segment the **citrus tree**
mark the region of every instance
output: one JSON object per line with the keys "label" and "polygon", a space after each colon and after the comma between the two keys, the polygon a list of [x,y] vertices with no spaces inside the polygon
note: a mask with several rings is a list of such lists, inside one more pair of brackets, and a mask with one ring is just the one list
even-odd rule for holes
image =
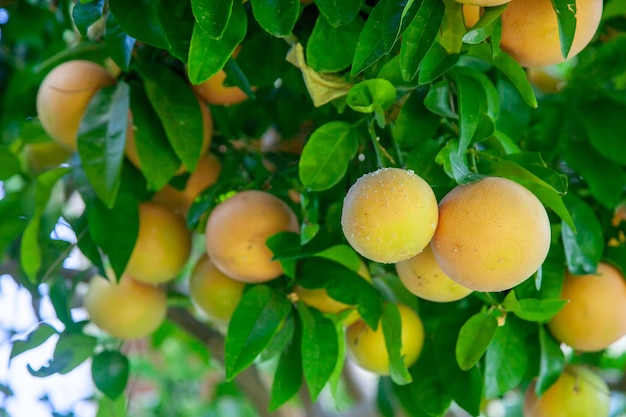
{"label": "citrus tree", "polygon": [[[89,361],[99,416],[148,415],[291,415],[296,407],[318,416],[329,397],[346,414],[362,402],[352,366],[376,375],[378,387],[370,412],[390,416],[486,415],[492,402],[506,405],[506,416],[605,416],[621,414],[625,356],[613,346],[626,335],[626,138],[626,4],[621,0],[467,0],[310,0],[136,0],[27,0],[0,3],[1,50],[0,249],[3,255],[1,270],[31,293],[35,310],[43,296],[50,298],[59,324],[45,322],[12,339],[11,359],[55,338],[54,353],[45,367],[27,369],[37,378],[66,373]],[[133,405],[136,376],[151,374],[165,383],[150,413]],[[242,399],[229,413],[214,406],[224,395]],[[180,399],[191,385],[196,388],[195,409]],[[59,239],[58,227],[71,228],[73,239]],[[76,319],[74,309],[85,309],[88,319]],[[173,364],[164,376],[155,363]]]}

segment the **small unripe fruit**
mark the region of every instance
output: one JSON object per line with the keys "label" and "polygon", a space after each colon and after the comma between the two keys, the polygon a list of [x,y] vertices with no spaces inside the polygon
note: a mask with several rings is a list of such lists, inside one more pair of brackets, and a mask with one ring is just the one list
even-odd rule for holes
{"label": "small unripe fruit", "polygon": [[164,288],[141,283],[124,274],[118,283],[111,282],[107,279],[97,275],[91,278],[84,300],[84,305],[92,322],[100,328],[113,336],[124,339],[134,339],[147,336],[158,328],[165,318],[167,310],[167,296]]}
{"label": "small unripe fruit", "polygon": [[363,256],[374,261],[384,263],[395,263],[409,258],[422,251],[431,239],[437,226],[438,214],[437,201],[429,184],[412,171],[395,168],[383,168],[362,176],[352,186],[344,199],[341,222],[344,235],[352,247]]}

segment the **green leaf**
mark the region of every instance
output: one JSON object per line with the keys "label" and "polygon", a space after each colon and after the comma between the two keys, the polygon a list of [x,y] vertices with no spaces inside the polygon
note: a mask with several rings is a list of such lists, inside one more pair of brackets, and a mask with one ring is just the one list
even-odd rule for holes
{"label": "green leaf", "polygon": [[188,61],[188,75],[189,79],[192,84],[200,84],[216,74],[222,69],[237,47],[245,37],[247,29],[247,16],[243,3],[235,1],[233,4],[231,17],[220,39],[215,39],[211,37],[211,33],[204,30],[200,24],[194,24],[189,52]]}
{"label": "green leaf", "polygon": [[114,86],[105,87],[95,94],[91,100],[81,120],[78,131],[77,145],[83,168],[87,177],[94,191],[107,207],[112,207],[115,203],[119,189],[126,137],[128,126],[129,100],[129,86],[123,81]]}
{"label": "green leaf", "polygon": [[498,19],[508,5],[504,4],[499,6],[485,8],[480,20],[470,29],[467,32],[462,39],[464,43],[473,44],[477,44],[483,42],[491,35],[494,24],[497,24]]}
{"label": "green leaf", "polygon": [[565,357],[558,342],[548,333],[544,326],[539,326],[539,340],[541,352],[540,361],[540,369],[537,383],[535,387],[536,392],[539,396],[546,392],[560,376],[565,366]]}
{"label": "green leaf", "polygon": [[424,104],[424,97],[416,91],[411,94],[404,104],[395,122],[392,126],[393,137],[398,145],[402,147],[413,147],[426,141],[433,138],[440,122],[440,117],[430,111]]}
{"label": "green leaf", "polygon": [[420,85],[430,84],[445,74],[455,66],[459,58],[459,54],[449,54],[441,44],[435,41],[424,57],[419,68],[419,72],[418,81]]}
{"label": "green leaf", "polygon": [[282,291],[276,291],[265,285],[257,285],[245,292],[231,318],[225,340],[225,367],[227,380],[232,380],[235,376],[248,367],[270,342],[291,309],[291,304]]}
{"label": "green leaf", "polygon": [[624,114],[626,114],[626,105],[605,99],[585,102],[578,105],[577,113],[586,131],[592,146],[604,157],[620,164],[626,167],[626,152],[624,152],[623,136],[620,132],[622,128],[621,123]]}
{"label": "green leaf", "polygon": [[369,15],[359,36],[356,49],[352,63],[351,75],[355,76],[371,66],[385,54],[385,46],[382,38],[383,22],[383,17],[385,6],[389,0],[381,0],[376,5]]}
{"label": "green leaf", "polygon": [[14,175],[20,172],[20,164],[19,160],[15,154],[11,151],[9,147],[0,144],[0,181],[5,181]]}
{"label": "green leaf", "polygon": [[524,336],[523,322],[509,317],[504,325],[497,328],[497,330],[485,354],[485,398],[495,398],[515,388],[520,385],[526,375],[529,363],[529,353],[528,344]]}
{"label": "green leaf", "polygon": [[16,340],[12,342],[11,351],[9,361],[20,354],[27,351],[38,347],[44,343],[53,335],[57,334],[57,329],[46,323],[40,323],[37,328],[29,333],[25,340]]}
{"label": "green leaf", "polygon": [[556,299],[539,299],[527,298],[518,300],[516,297],[515,292],[509,292],[506,297],[503,303],[503,307],[508,311],[513,313],[522,319],[527,321],[538,322],[548,322],[552,317],[558,313],[567,302],[566,300]]}
{"label": "green leaf", "polygon": [[395,102],[396,96],[395,86],[390,82],[384,79],[376,78],[378,79],[369,79],[361,82],[353,86],[349,91],[347,97],[347,104],[355,111],[363,113],[382,112],[390,107]]}
{"label": "green leaf", "polygon": [[392,49],[396,42],[403,34],[416,15],[421,5],[421,1],[409,0],[396,0],[387,2],[383,13],[383,30],[382,34],[385,47],[385,53],[389,53]]}
{"label": "green leaf", "polygon": [[302,332],[302,341],[301,345],[302,353],[302,363],[305,380],[306,379],[312,401],[315,402],[332,374],[339,360],[343,361],[343,357],[339,358],[338,354],[339,352],[338,338],[343,336],[343,334],[337,334],[335,325],[331,319],[324,317],[324,315],[316,309],[308,308],[303,302],[298,302],[298,310],[303,327]]}
{"label": "green leaf", "polygon": [[468,371],[462,371],[455,359],[459,333],[465,319],[469,313],[466,309],[446,316],[442,316],[433,332],[435,357],[434,368],[443,384],[445,390],[457,404],[473,416],[479,415],[482,401],[484,383],[479,367],[475,366]]}
{"label": "green leaf", "polygon": [[317,253],[316,256],[328,259],[340,264],[353,271],[358,272],[362,264],[361,259],[355,250],[348,245],[342,244],[338,244]]}
{"label": "green leaf", "polygon": [[128,381],[130,367],[128,358],[118,351],[105,350],[93,357],[91,369],[93,381],[98,389],[108,397],[114,400],[123,393]]}
{"label": "green leaf", "polygon": [[566,255],[568,270],[573,274],[591,274],[596,272],[596,268],[602,257],[604,249],[604,239],[600,223],[594,211],[586,202],[572,194],[567,194],[564,198],[565,203],[572,216],[575,229],[572,229],[567,223],[562,223],[561,236]]}
{"label": "green leaf", "polygon": [[400,52],[400,66],[402,77],[406,82],[412,81],[418,73],[419,66],[435,41],[444,16],[445,9],[444,2],[437,0],[423,0],[417,14],[412,21],[404,33],[402,38]]}
{"label": "green leaf", "polygon": [[556,13],[559,30],[561,49],[563,57],[567,58],[573,43],[576,29],[576,0],[551,0],[554,9]]}
{"label": "green leaf", "polygon": [[570,141],[563,151],[563,156],[568,166],[575,170],[584,180],[587,184],[590,192],[597,202],[610,209],[614,208],[621,202],[621,195],[626,179],[626,175],[621,165],[613,160],[607,158],[603,156],[593,147],[586,141]]}
{"label": "green leaf", "polygon": [[72,17],[79,32],[82,36],[86,36],[88,28],[99,19],[102,17],[104,0],[95,0],[93,1],[76,3],[72,10]]}
{"label": "green leaf", "polygon": [[53,358],[47,366],[42,366],[37,372],[28,364],[28,370],[31,375],[38,377],[46,377],[56,373],[67,374],[91,357],[97,344],[97,339],[91,336],[79,333],[62,333],[57,341],[53,354]]}
{"label": "green leaf", "polygon": [[343,379],[346,353],[346,341],[344,335],[344,326],[345,328],[343,317],[344,312],[336,317],[330,317],[334,322],[338,345],[337,355],[338,359],[332,373],[329,378],[329,388],[332,396],[336,403],[341,399],[342,392],[340,389],[340,383]]}
{"label": "green leaf", "polygon": [[491,63],[499,69],[511,82],[519,92],[526,103],[531,107],[536,108],[538,104],[532,87],[528,79],[525,71],[512,57],[505,53],[499,53],[493,56],[491,47],[485,43],[481,43],[476,45],[471,45],[468,49],[468,55],[475,57],[487,62]]}
{"label": "green leaf", "polygon": [[299,178],[303,185],[313,191],[322,191],[330,188],[339,182],[344,176],[347,170],[348,164],[356,154],[358,143],[358,135],[356,131],[349,123],[334,121],[322,125],[312,133],[304,147],[299,163]]}
{"label": "green leaf", "polygon": [[326,19],[330,25],[334,27],[345,26],[352,22],[355,17],[357,17],[362,5],[363,0],[316,0],[315,3],[320,12]]}
{"label": "green leaf", "polygon": [[126,396],[121,394],[117,399],[113,400],[106,396],[104,396],[98,400],[98,409],[96,417],[126,417],[127,413]]}
{"label": "green leaf", "polygon": [[159,4],[150,0],[140,0],[129,2],[122,0],[109,0],[109,4],[110,12],[114,15],[117,22],[126,33],[133,38],[161,49],[169,49],[170,45],[163,27],[158,16],[158,10]]}
{"label": "green leaf", "polygon": [[462,4],[454,0],[443,0],[445,7],[445,11],[442,24],[443,30],[439,41],[450,54],[460,53],[463,42],[462,38],[466,30],[462,12]]}
{"label": "green leaf", "polygon": [[451,93],[449,82],[446,80],[441,80],[430,85],[424,101],[425,107],[433,113],[445,117],[453,119],[457,119],[458,117],[457,113],[451,108],[451,104],[449,98]]}
{"label": "green leaf", "polygon": [[135,43],[135,39],[127,35],[118,24],[113,14],[108,14],[106,20],[106,28],[104,36],[105,48],[108,53],[122,71],[129,71],[130,67],[130,62]]}
{"label": "green leaf", "polygon": [[177,156],[183,163],[188,171],[193,172],[202,154],[203,127],[201,110],[197,99],[184,80],[167,67],[142,64],[139,70],[142,76],[146,93],[149,100],[160,119],[169,141]]}
{"label": "green leaf", "polygon": [[[335,72],[343,70],[350,66],[357,46],[358,37],[364,26],[364,22],[362,18],[358,17],[352,20],[349,24],[341,26],[335,27],[330,24],[322,14],[317,19],[311,35],[308,40],[306,48],[306,56],[307,64],[316,71],[321,72]],[[328,45],[334,45],[330,49]]]}
{"label": "green leaf", "polygon": [[299,0],[251,0],[252,10],[254,17],[261,27],[274,36],[279,37],[285,37],[291,34],[298,17],[300,9],[300,5]]}
{"label": "green leaf", "polygon": [[454,75],[458,91],[459,121],[459,128],[460,132],[459,139],[459,152],[464,153],[469,146],[477,130],[480,118],[481,110],[486,107],[486,96],[481,84],[474,78],[466,75],[462,72],[455,70]]}
{"label": "green leaf", "polygon": [[400,313],[396,304],[388,302],[384,304],[383,311],[381,318],[381,323],[387,351],[389,358],[390,376],[393,382],[400,385],[405,385],[412,382],[412,378],[408,371],[402,355],[402,326]]}
{"label": "green leaf", "polygon": [[276,410],[293,397],[299,390],[302,384],[302,347],[301,343],[302,339],[302,324],[296,317],[295,322],[294,331],[287,345],[280,355],[272,384],[269,408],[270,411]]}
{"label": "green leaf", "polygon": [[469,370],[477,363],[486,351],[494,336],[498,327],[497,319],[490,312],[481,312],[474,315],[461,327],[456,346],[456,359],[461,370]]}
{"label": "green leaf", "polygon": [[35,202],[34,213],[22,235],[22,240],[20,246],[20,263],[30,282],[35,283],[37,280],[37,274],[42,265],[42,253],[40,245],[40,228],[43,215],[50,199],[53,188],[58,181],[69,172],[69,168],[62,167],[44,172],[37,177],[35,185]]}
{"label": "green leaf", "polygon": [[[85,198],[89,233],[93,240],[107,256],[118,279],[123,274],[135,244],[139,228],[139,219],[138,202],[134,196],[124,193],[119,196],[114,207],[109,210],[99,199]],[[111,230],[116,230],[116,233],[111,233]]]}
{"label": "green leaf", "polygon": [[[76,286],[66,280],[57,278],[50,286],[49,295],[55,313],[57,317],[65,327],[65,331],[72,333],[81,331],[80,325],[76,324],[72,316],[70,303]],[[76,277],[80,280],[80,275]]]}
{"label": "green leaf", "polygon": [[191,3],[194,16],[197,23],[212,38],[218,40],[223,36],[230,19],[234,1],[232,0],[192,0]]}
{"label": "green leaf", "polygon": [[298,270],[297,282],[304,287],[310,289],[325,288],[331,298],[349,305],[356,305],[360,315],[370,328],[377,329],[382,309],[380,295],[373,286],[354,271],[332,260],[316,257],[304,260]]}
{"label": "green leaf", "polygon": [[142,172],[147,179],[149,190],[159,190],[168,183],[180,167],[180,161],[169,142],[160,120],[150,103],[143,88],[133,82],[130,93],[130,106],[132,113],[133,129],[136,149]]}

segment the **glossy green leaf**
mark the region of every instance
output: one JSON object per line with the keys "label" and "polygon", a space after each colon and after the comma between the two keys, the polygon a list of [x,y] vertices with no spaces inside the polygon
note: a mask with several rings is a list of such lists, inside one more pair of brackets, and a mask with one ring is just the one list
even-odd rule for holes
{"label": "glossy green leaf", "polygon": [[348,315],[351,313],[345,311],[335,317],[330,317],[334,322],[338,345],[337,354],[338,359],[336,362],[335,367],[329,378],[328,384],[330,392],[335,402],[340,401],[342,397],[341,385],[344,375],[344,369],[346,354],[346,341],[344,335],[344,331],[345,327],[344,322],[344,315]]}
{"label": "glossy green leaf", "polygon": [[454,119],[458,118],[456,111],[451,108],[451,103],[449,99],[451,92],[449,82],[445,80],[441,80],[432,84],[428,87],[428,91],[424,100],[424,104],[427,109],[433,113],[441,116]]}
{"label": "glossy green leaf", "polygon": [[132,121],[136,148],[142,172],[146,178],[150,189],[156,191],[162,189],[176,173],[181,163],[169,142],[164,129],[158,116],[152,107],[144,90],[140,85],[131,84],[130,99],[130,106],[133,116]]}
{"label": "glossy green leaf", "polygon": [[31,375],[38,377],[46,377],[58,373],[63,375],[69,373],[92,356],[94,350],[97,344],[97,338],[80,333],[62,333],[58,339],[53,353],[53,357],[48,365],[44,365],[40,369],[36,371],[28,364],[28,370]]}
{"label": "glossy green leaf", "polygon": [[271,341],[274,335],[279,329],[281,324],[291,309],[291,304],[282,291],[276,291],[265,285],[257,285],[245,292],[231,318],[225,340],[225,367],[227,380],[232,380],[235,376],[248,367]]}
{"label": "glossy green leaf", "polygon": [[458,92],[459,122],[460,133],[459,136],[459,152],[464,153],[469,146],[477,130],[480,118],[481,110],[487,106],[485,92],[481,85],[476,79],[461,72],[455,72],[454,75]]}
{"label": "glossy green leaf", "polygon": [[572,216],[575,229],[574,231],[568,224],[562,224],[561,233],[561,237],[566,256],[568,269],[572,274],[591,274],[596,272],[597,265],[601,260],[604,249],[604,239],[600,223],[593,209],[584,201],[573,194],[568,194],[564,198],[567,207]]}
{"label": "glossy green leaf", "polygon": [[129,86],[124,82],[120,82],[114,86],[105,87],[95,94],[91,100],[81,120],[78,131],[77,146],[84,171],[95,192],[107,207],[112,207],[115,203],[119,189],[128,124],[129,102]]}
{"label": "glossy green leaf", "polygon": [[385,54],[385,47],[382,37],[383,23],[383,16],[385,7],[388,0],[381,0],[376,5],[369,15],[359,36],[352,63],[351,75],[355,76],[371,66]]}
{"label": "glossy green leaf", "polygon": [[464,43],[473,44],[477,44],[486,40],[491,34],[493,26],[506,8],[506,4],[498,6],[485,8],[480,20],[470,29],[467,32],[462,39]]}
{"label": "glossy green leaf", "polygon": [[510,56],[504,53],[493,55],[491,48],[487,43],[481,43],[476,45],[471,45],[468,50],[468,55],[481,59],[494,65],[507,77],[519,92],[527,104],[531,107],[536,108],[538,104],[535,94],[523,68]]}
{"label": "glossy green leaf", "polygon": [[463,42],[462,39],[466,29],[462,11],[462,4],[455,0],[443,0],[445,7],[445,11],[442,24],[443,29],[439,41],[444,48],[451,54],[460,53]]}
{"label": "glossy green leaf", "polygon": [[350,23],[358,14],[362,6],[363,0],[316,0],[315,3],[320,12],[326,19],[331,26],[335,27],[344,26]]}
{"label": "glossy green leaf", "polygon": [[397,144],[402,147],[409,147],[421,144],[434,136],[437,129],[440,123],[440,117],[430,111],[424,104],[424,97],[416,92],[413,92],[405,102],[395,122],[392,126],[392,130],[394,138]]}
{"label": "glossy green leaf", "polygon": [[43,215],[50,199],[53,188],[58,181],[69,172],[69,168],[61,167],[42,173],[37,177],[35,185],[35,202],[34,213],[27,225],[23,233],[20,245],[20,263],[30,282],[35,283],[37,279],[37,274],[42,266],[42,252],[40,244],[40,228]]}
{"label": "glossy green leaf", "polygon": [[[316,71],[321,72],[335,72],[343,70],[350,66],[357,46],[357,42],[359,35],[363,29],[364,25],[363,19],[359,17],[353,19],[349,24],[341,26],[334,27],[328,22],[324,16],[320,15],[317,20],[306,46],[306,54],[307,64]],[[330,49],[328,45],[334,45]]]}
{"label": "glossy green leaf", "polygon": [[559,377],[564,369],[565,361],[565,357],[558,342],[551,336],[544,326],[539,326],[539,340],[541,352],[540,361],[540,366],[538,380],[535,389],[537,395],[541,395],[547,391]]}
{"label": "glossy green leaf", "polygon": [[486,351],[494,336],[498,327],[497,319],[490,312],[480,312],[469,318],[460,330],[456,347],[456,359],[461,370],[469,370],[477,363]]}
{"label": "glossy green leaf", "polygon": [[526,375],[529,364],[529,353],[528,344],[524,337],[523,322],[512,318],[508,318],[503,326],[498,327],[485,355],[485,398],[496,398],[520,385]]}
{"label": "glossy green leaf", "polygon": [[331,298],[349,305],[356,305],[360,315],[371,328],[377,329],[382,307],[380,295],[372,285],[354,271],[332,260],[317,257],[304,260],[298,270],[297,282],[305,288],[315,289],[320,288],[325,288]]}
{"label": "glossy green leaf", "polygon": [[280,355],[272,384],[269,408],[270,411],[276,410],[297,394],[302,384],[302,371],[303,367],[302,362],[302,325],[299,319],[294,319],[295,323],[294,330],[290,339]]}
{"label": "glossy green leaf", "polygon": [[568,184],[567,176],[563,173],[555,170],[549,167],[544,160],[542,155],[538,152],[517,151],[506,156],[504,159],[512,161],[518,164],[542,180],[560,194],[563,195],[567,192]]}
{"label": "glossy green leaf", "polygon": [[[120,194],[113,209],[108,209],[99,199],[86,199],[89,234],[94,241],[108,257],[117,278],[123,274],[135,244],[139,229],[139,219],[138,202],[135,197],[125,194]],[[116,230],[116,233],[111,233],[111,230]]]}
{"label": "glossy green leaf", "polygon": [[20,163],[16,155],[6,146],[0,144],[0,181],[5,181],[14,175],[20,172]]}
{"label": "glossy green leaf", "polygon": [[153,65],[142,65],[140,69],[147,97],[158,115],[171,145],[179,159],[183,162],[188,171],[193,172],[202,154],[203,129],[202,116],[198,101],[184,79],[166,67],[160,67]]}
{"label": "glossy green leaf", "polygon": [[559,30],[560,40],[562,55],[565,59],[568,56],[573,43],[576,27],[576,0],[551,0],[554,9],[556,13]]}
{"label": "glossy green leaf", "polygon": [[113,14],[108,14],[106,20],[106,28],[104,36],[105,48],[108,53],[122,71],[129,71],[130,67],[130,62],[135,43],[135,39],[125,33],[118,24]]}
{"label": "glossy green leaf", "polygon": [[106,396],[104,396],[98,400],[98,409],[96,417],[127,417],[127,412],[126,395],[121,395],[114,400],[113,400]]}
{"label": "glossy green leaf", "polygon": [[419,68],[418,82],[422,85],[429,84],[433,82],[453,68],[459,58],[459,54],[449,54],[441,44],[435,41],[424,57]]}
{"label": "glossy green leaf", "polygon": [[20,354],[27,351],[38,347],[47,341],[53,335],[57,334],[57,329],[46,323],[40,323],[37,328],[29,333],[25,340],[14,340],[12,343],[9,361]]}
{"label": "glossy green leaf", "polygon": [[522,319],[527,321],[540,322],[548,322],[552,317],[558,313],[567,302],[566,300],[556,299],[535,299],[531,298],[517,299],[515,293],[516,292],[510,292],[506,297],[503,303],[503,307],[508,311],[513,313]]}
{"label": "glossy green leaf", "polygon": [[348,164],[356,154],[358,143],[358,133],[350,124],[339,121],[334,121],[323,125],[316,129],[308,139],[299,162],[299,178],[304,186],[314,191],[320,191],[330,188],[343,178],[347,170]]}
{"label": "glossy green leaf", "polygon": [[307,383],[310,395],[312,401],[315,402],[322,390],[329,380],[339,360],[343,361],[345,358],[339,358],[338,353],[339,353],[338,338],[343,336],[343,334],[337,334],[333,321],[326,317],[316,309],[307,307],[304,303],[298,301],[298,310],[302,324],[302,364],[304,376]]}
{"label": "glossy green leaf", "polygon": [[393,382],[400,385],[405,385],[412,382],[412,378],[408,371],[402,355],[402,336],[401,331],[402,329],[400,313],[396,304],[392,303],[384,303],[383,312],[381,318],[381,322],[386,348],[389,358],[389,365],[390,375]]}
{"label": "glossy green leaf", "polygon": [[607,208],[612,209],[620,203],[623,187],[626,182],[626,174],[620,164],[603,156],[593,147],[586,141],[569,142],[563,151],[563,156],[568,165],[583,177],[589,187],[589,191],[596,201]]}
{"label": "glossy green leaf", "polygon": [[102,17],[104,2],[104,0],[93,0],[95,1],[83,2],[79,2],[72,8],[72,17],[79,32],[82,36],[86,36],[88,28],[99,19]]}
{"label": "glossy green leaf", "polygon": [[390,107],[395,102],[396,96],[395,86],[385,79],[376,78],[363,81],[352,87],[348,93],[347,98],[347,104],[355,111],[363,113],[382,112]]}
{"label": "glossy green leaf", "polygon": [[194,24],[189,51],[188,62],[188,75],[189,79],[192,84],[200,84],[219,72],[222,69],[237,47],[245,37],[247,29],[247,15],[244,6],[239,2],[234,2],[233,4],[231,17],[220,39],[215,39],[211,37],[211,33],[204,30],[200,24]]}
{"label": "glossy green leaf", "polygon": [[385,47],[385,53],[389,53],[392,49],[398,39],[402,36],[404,32],[415,17],[421,4],[421,1],[409,0],[393,0],[386,3],[383,13],[383,30],[382,34]]}
{"label": "glossy green leaf", "polygon": [[475,366],[467,371],[461,370],[456,359],[456,347],[458,343],[458,336],[466,317],[471,313],[465,309],[462,314],[454,314],[441,317],[436,327],[433,331],[434,345],[435,369],[448,395],[461,407],[471,415],[475,416],[479,415],[483,396],[484,383],[479,367]]}
{"label": "glossy green leaf", "polygon": [[93,357],[91,368],[92,377],[96,387],[109,398],[115,399],[123,393],[128,381],[130,366],[128,358],[118,351],[105,350]]}
{"label": "glossy green leaf", "polygon": [[195,19],[198,24],[204,31],[208,33],[211,38],[216,39],[220,39],[223,35],[229,22],[231,16],[234,0],[192,0],[191,3],[192,8]]}
{"label": "glossy green leaf", "polygon": [[621,130],[621,120],[626,111],[626,104],[621,104],[607,99],[591,101],[579,104],[577,113],[586,131],[592,146],[604,157],[620,164],[626,167],[626,152],[624,152],[624,139]]}
{"label": "glossy green leaf", "polygon": [[126,33],[133,38],[162,49],[168,50],[170,45],[163,27],[158,16],[158,10],[159,4],[150,0],[140,0],[129,2],[122,0],[109,0],[109,4],[110,12],[114,15],[117,22]]}
{"label": "glossy green leaf", "polygon": [[344,266],[353,271],[358,272],[362,264],[361,258],[353,248],[345,244],[338,244],[317,253],[316,256],[331,260]]}
{"label": "glossy green leaf", "polygon": [[401,41],[400,56],[400,67],[403,79],[408,82],[412,81],[418,73],[419,66],[426,55],[433,45],[436,38],[443,19],[445,8],[443,2],[438,0],[423,0],[416,15],[404,33]]}
{"label": "glossy green leaf", "polygon": [[290,35],[294,27],[299,14],[300,8],[299,0],[251,0],[252,10],[254,17],[261,27],[274,36],[279,37],[284,37]]}

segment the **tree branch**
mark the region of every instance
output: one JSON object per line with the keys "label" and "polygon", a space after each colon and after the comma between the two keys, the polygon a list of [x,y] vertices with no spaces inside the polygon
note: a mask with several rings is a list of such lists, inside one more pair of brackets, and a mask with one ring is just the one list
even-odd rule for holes
{"label": "tree branch", "polygon": [[[168,314],[168,318],[190,334],[199,340],[206,344],[213,357],[224,365],[224,338],[222,334],[196,319],[193,315],[183,308],[177,307],[169,308]],[[255,407],[261,417],[287,417],[279,410],[272,412],[268,411],[270,400],[270,395],[256,368],[257,367],[251,366],[239,374],[235,379],[236,384]]]}

